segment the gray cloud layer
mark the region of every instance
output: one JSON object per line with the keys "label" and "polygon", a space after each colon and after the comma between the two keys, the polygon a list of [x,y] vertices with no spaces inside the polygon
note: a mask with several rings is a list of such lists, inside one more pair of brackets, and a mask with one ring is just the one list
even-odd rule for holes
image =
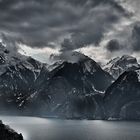
{"label": "gray cloud layer", "polygon": [[[104,59],[98,56],[107,53],[104,55],[108,58],[114,56],[119,52],[118,54],[122,53],[127,53],[131,54],[140,51],[140,24],[139,20],[140,16],[139,4],[140,4],[139,0],[99,0],[0,0],[0,38],[4,39],[5,41],[14,45],[14,42],[20,42],[31,47],[41,48],[46,46],[52,48],[59,48],[63,52],[74,50],[82,48],[85,48],[83,52],[91,55],[95,55],[94,58],[98,57]],[[93,46],[93,50],[90,48],[88,51],[88,46]],[[91,51],[98,51],[92,53]]]}
{"label": "gray cloud layer", "polygon": [[0,33],[4,34],[9,38],[18,42],[21,42],[30,46],[34,46],[39,47],[45,46],[53,42],[57,42],[62,43],[62,50],[66,50],[78,48],[91,44],[98,44],[104,36],[104,32],[111,28],[113,22],[117,22],[121,16],[126,16],[125,10],[117,3],[112,0],[0,0]]}

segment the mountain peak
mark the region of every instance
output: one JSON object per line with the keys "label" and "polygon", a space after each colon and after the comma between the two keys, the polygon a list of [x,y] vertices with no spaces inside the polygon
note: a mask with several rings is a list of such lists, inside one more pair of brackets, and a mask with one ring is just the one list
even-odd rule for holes
{"label": "mountain peak", "polygon": [[58,60],[53,64],[48,67],[48,68],[50,71],[56,69],[54,68],[63,67],[66,65],[75,65],[79,66],[78,65],[82,67],[85,70],[91,72],[95,71],[99,69],[101,69],[100,65],[94,61],[94,60],[83,54],[79,52],[68,52],[64,53],[58,56],[53,56],[53,59]]}
{"label": "mountain peak", "polygon": [[75,51],[66,51],[68,52],[63,52],[58,55],[51,55],[51,58],[50,59],[55,62],[60,61],[66,61],[72,63],[79,63],[77,62],[82,61],[88,59],[89,59],[89,57],[79,52]]}
{"label": "mountain peak", "polygon": [[[53,72],[54,77],[65,77],[69,82],[73,82],[71,84],[75,86],[76,84],[76,87],[78,83],[82,83],[80,84],[80,88],[84,88],[82,87],[86,85],[91,85],[91,89],[93,89],[93,88],[100,91],[104,91],[109,84],[114,80],[111,75],[104,71],[100,66],[100,65],[90,58],[84,55],[84,59],[79,59],[81,60],[73,62],[65,61],[60,61],[60,63],[58,63],[58,62],[49,67],[49,71],[50,69],[52,74]],[[82,55],[78,53],[78,55],[79,55],[81,56]],[[72,54],[74,55],[77,54],[77,53]]]}
{"label": "mountain peak", "polygon": [[117,57],[108,62],[104,67],[104,70],[110,73],[115,79],[119,77],[123,72],[131,70],[134,70],[140,67],[140,65],[138,63],[136,58],[132,56],[128,55],[124,55],[121,57]]}

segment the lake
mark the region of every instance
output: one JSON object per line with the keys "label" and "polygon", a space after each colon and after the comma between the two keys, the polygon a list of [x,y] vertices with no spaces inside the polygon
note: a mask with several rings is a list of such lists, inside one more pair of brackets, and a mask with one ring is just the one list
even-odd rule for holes
{"label": "lake", "polygon": [[108,121],[92,120],[94,121],[88,120],[66,120],[52,119],[48,119],[33,117],[22,117],[0,116],[0,120],[1,120],[6,124],[11,125],[9,126],[18,132],[18,133],[22,133],[25,140],[140,140],[140,122],[135,122],[115,121]]}

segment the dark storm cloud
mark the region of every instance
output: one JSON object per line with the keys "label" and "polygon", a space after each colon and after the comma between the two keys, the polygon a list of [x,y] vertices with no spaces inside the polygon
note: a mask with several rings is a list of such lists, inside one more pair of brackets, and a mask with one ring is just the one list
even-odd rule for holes
{"label": "dark storm cloud", "polygon": [[[58,40],[62,40],[62,50],[71,50],[92,44],[98,44],[103,37],[105,31],[111,28],[112,24],[119,20],[120,17],[126,15],[125,10],[117,3],[112,0],[0,0],[0,34],[4,34],[8,38],[17,42],[21,42],[28,45],[33,46],[40,47],[45,46],[53,42],[57,42]],[[69,36],[69,38],[66,37]]]}
{"label": "dark storm cloud", "polygon": [[112,1],[108,1],[102,0],[104,1],[98,1],[96,4],[99,2],[102,2],[102,4],[97,6],[97,5],[93,8],[91,8],[86,16],[85,21],[80,24],[80,27],[78,24],[77,28],[72,29],[70,30],[71,34],[70,38],[65,38],[63,42],[62,43],[62,47],[61,51],[64,51],[71,50],[87,46],[88,45],[95,44],[93,45],[98,45],[103,38],[106,31],[111,29],[113,24],[114,23],[115,23],[123,16],[129,16],[129,15],[121,6],[116,3]]}
{"label": "dark storm cloud", "polygon": [[114,39],[112,40],[111,40],[108,42],[106,47],[108,51],[113,52],[118,51],[122,49],[123,49],[123,47],[119,42],[118,40]]}

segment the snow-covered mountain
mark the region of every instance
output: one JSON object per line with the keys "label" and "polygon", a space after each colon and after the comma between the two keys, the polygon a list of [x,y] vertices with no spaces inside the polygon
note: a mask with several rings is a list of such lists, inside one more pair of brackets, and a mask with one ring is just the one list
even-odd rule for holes
{"label": "snow-covered mountain", "polygon": [[0,47],[0,56],[1,60],[0,67],[0,111],[2,111],[6,108],[8,108],[12,113],[15,109],[20,109],[21,106],[24,106],[25,102],[28,97],[33,96],[36,91],[37,93],[35,82],[36,84],[36,80],[40,77],[40,74],[45,67],[47,67],[47,65],[45,64],[43,64],[35,60],[30,57],[28,57],[21,55],[16,52],[15,53],[11,52],[5,47],[1,44]]}
{"label": "snow-covered mountain", "polygon": [[131,56],[127,55],[123,55],[122,57],[117,57],[109,61],[103,68],[104,70],[108,72],[116,79],[120,76],[123,72],[131,70],[134,70],[140,67],[140,66],[137,61],[137,59]]}
{"label": "snow-covered mountain", "polygon": [[[42,80],[42,84],[41,84],[38,96],[33,100],[33,106],[39,104],[41,100],[42,107],[41,112],[44,116],[47,111],[49,115],[57,115],[62,117],[73,118],[93,118],[96,113],[96,116],[103,116],[101,115],[97,115],[101,113],[101,111],[99,108],[100,104],[99,98],[102,98],[103,94],[106,89],[113,81],[114,80],[111,75],[106,72],[93,60],[88,57],[83,55],[82,59],[80,59],[77,61],[73,62],[61,61],[54,64],[48,67],[49,73],[49,75],[43,77],[44,81]],[[83,54],[76,53],[74,53],[79,55],[81,56]],[[50,102],[47,104],[45,103]]]}
{"label": "snow-covered mountain", "polygon": [[[0,44],[0,114],[5,113],[13,114],[17,114],[47,116],[53,116],[69,118],[74,119],[72,118],[104,119],[109,119],[113,118],[122,119],[140,119],[140,111],[139,107],[140,103],[140,72],[139,65],[136,59],[130,56],[124,56],[111,60],[105,67],[106,71],[101,68],[100,65],[90,58],[80,53],[76,52],[69,52],[68,56],[72,60],[61,59],[52,65],[43,64],[37,61],[30,57],[24,56],[20,54],[11,52],[2,44]],[[110,72],[116,79],[114,83],[114,78],[107,72]],[[61,58],[66,58],[63,56],[61,55]]]}
{"label": "snow-covered mountain", "polygon": [[101,112],[99,108],[100,104],[99,98],[102,98],[103,94],[107,88],[114,80],[111,75],[103,70],[95,61],[84,55],[76,52],[72,53],[76,61],[60,61],[50,66],[41,63],[37,61],[30,57],[24,56],[17,53],[13,54],[5,47],[1,44],[0,57],[1,55],[0,80],[0,113],[4,113],[6,111],[11,113],[15,113],[33,115],[48,115],[68,117],[68,118],[79,117],[86,118],[88,117],[93,118],[94,115],[99,116]]}
{"label": "snow-covered mountain", "polygon": [[[69,62],[65,61],[54,65],[54,70],[51,65],[51,68],[50,75],[47,92],[53,101],[51,102],[53,103],[51,106],[53,112],[56,112],[55,111],[63,116],[64,114],[68,117],[84,117],[87,115],[93,118],[97,109],[99,105],[96,100],[96,97],[98,99],[97,94],[103,96],[100,94],[104,94],[104,92],[108,86],[112,83],[114,79],[106,72],[93,60],[88,57],[83,55],[82,59],[79,60],[74,62]],[[52,95],[54,95],[54,99],[52,99]],[[83,106],[82,108],[80,107]]]}

